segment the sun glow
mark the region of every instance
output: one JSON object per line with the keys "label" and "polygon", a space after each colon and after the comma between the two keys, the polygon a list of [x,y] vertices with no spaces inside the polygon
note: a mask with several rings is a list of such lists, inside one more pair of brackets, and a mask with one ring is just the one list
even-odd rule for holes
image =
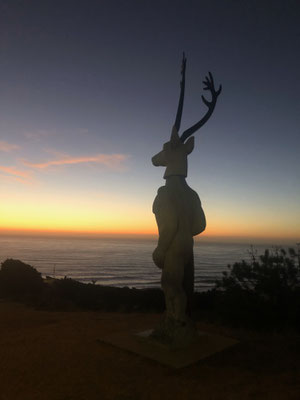
{"label": "sun glow", "polygon": [[[107,200],[101,202],[79,198],[70,200],[66,198],[56,198],[46,201],[39,198],[24,198],[21,204],[17,197],[2,203],[0,232],[34,231],[70,233],[111,234],[148,234],[153,235],[158,234],[154,216],[151,211],[141,206],[119,203]],[[199,236],[208,238],[213,237],[245,237],[268,238],[297,238],[298,234],[296,224],[291,224],[284,229],[280,225],[280,221],[275,222],[266,218],[256,221],[251,218],[241,219],[232,220],[231,216],[220,215],[214,216],[209,209],[206,214],[208,222],[206,230]]]}
{"label": "sun glow", "polygon": [[[71,175],[64,176],[55,172],[55,186],[51,180],[52,175],[46,175],[44,181],[37,181],[31,185],[23,185],[19,183],[7,183],[0,195],[1,208],[0,213],[0,232],[35,232],[87,234],[157,235],[157,229],[155,217],[151,210],[151,205],[154,197],[148,200],[144,193],[131,193],[121,180],[121,175],[113,186],[109,186],[109,180],[98,182],[96,187],[90,186],[86,190],[85,183],[86,175],[76,179],[73,184]],[[294,207],[286,208],[280,213],[274,213],[274,209],[265,207],[259,208],[257,204],[249,205],[242,202],[231,203],[227,198],[221,201],[203,201],[203,207],[206,215],[207,223],[206,230],[200,235],[200,239],[219,237],[271,238],[290,239],[294,242],[299,241],[300,234],[298,220]],[[126,182],[127,176],[122,175],[122,179]]]}
{"label": "sun glow", "polygon": [[105,200],[99,201],[89,199],[77,198],[71,199],[62,197],[49,199],[45,198],[35,198],[30,196],[21,201],[16,197],[7,202],[2,201],[1,214],[1,222],[0,229],[19,230],[34,230],[57,231],[103,233],[156,233],[155,220],[150,211],[148,217],[144,215],[144,210],[136,205],[132,206],[128,204],[125,206],[114,201]]}

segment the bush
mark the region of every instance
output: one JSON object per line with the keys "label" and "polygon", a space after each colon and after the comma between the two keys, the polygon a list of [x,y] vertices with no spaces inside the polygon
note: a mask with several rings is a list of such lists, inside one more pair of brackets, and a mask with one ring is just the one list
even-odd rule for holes
{"label": "bush", "polygon": [[137,290],[137,289],[125,287],[121,288],[82,283],[69,278],[64,278],[53,282],[51,286],[51,293],[54,300],[60,301],[61,304],[68,303],[80,308],[93,310],[116,311],[128,312],[135,311],[162,311],[164,307],[163,295],[161,290],[157,289]]}
{"label": "bush", "polygon": [[133,311],[148,312],[161,312],[164,308],[164,298],[161,289],[151,289],[139,290],[132,288],[125,287],[121,288],[104,286],[92,284],[86,284],[67,278],[54,280],[50,283],[44,283],[40,273],[33,267],[18,260],[9,259],[1,264],[0,277],[0,297],[10,298],[14,300],[29,302],[30,304],[52,310],[57,309],[61,310],[77,308],[92,310],[115,311],[129,312]]}
{"label": "bush", "polygon": [[0,295],[4,297],[11,297],[17,299],[21,299],[21,298],[39,295],[43,289],[44,285],[43,280],[40,273],[36,269],[29,265],[24,263],[20,260],[8,259],[1,264],[0,277]]}
{"label": "bush", "polygon": [[282,327],[287,325],[300,326],[300,316],[299,312],[300,304],[300,266],[299,264],[300,254],[291,248],[286,251],[283,249],[265,250],[264,254],[258,258],[252,248],[251,253],[251,261],[247,262],[244,260],[228,266],[229,272],[223,272],[223,278],[216,283],[217,294],[217,307],[223,318],[235,325],[241,325],[251,327]]}

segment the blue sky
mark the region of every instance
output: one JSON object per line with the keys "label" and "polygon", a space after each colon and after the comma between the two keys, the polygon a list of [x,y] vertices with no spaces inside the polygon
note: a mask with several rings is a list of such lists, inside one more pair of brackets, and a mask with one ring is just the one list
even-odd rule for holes
{"label": "blue sky", "polygon": [[[2,228],[21,228],[56,228],[49,220],[57,220],[57,229],[76,229],[76,217],[78,230],[115,230],[137,232],[151,232],[156,229],[151,207],[157,188],[163,184],[163,169],[151,166],[151,158],[168,139],[174,122],[179,93],[180,66],[182,50],[187,54],[186,92],[181,129],[186,129],[202,117],[206,110],[201,100],[203,77],[211,70],[217,83],[222,83],[223,90],[212,118],[195,136],[195,149],[189,158],[189,185],[199,193],[208,221],[207,234],[290,237],[296,239],[300,236],[299,99],[299,3],[295,1],[187,1],[159,2],[133,1],[63,2],[38,1],[1,2],[0,41],[1,60],[0,107],[0,171],[2,214],[0,224]],[[37,164],[49,165],[38,169]],[[24,205],[18,203],[21,195]]]}

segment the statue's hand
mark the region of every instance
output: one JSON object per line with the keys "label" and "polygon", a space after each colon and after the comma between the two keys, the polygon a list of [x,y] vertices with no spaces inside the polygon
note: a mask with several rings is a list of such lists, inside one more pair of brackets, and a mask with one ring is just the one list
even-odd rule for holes
{"label": "statue's hand", "polygon": [[154,251],[152,255],[153,260],[155,264],[159,269],[163,269],[165,257],[165,254],[157,247]]}

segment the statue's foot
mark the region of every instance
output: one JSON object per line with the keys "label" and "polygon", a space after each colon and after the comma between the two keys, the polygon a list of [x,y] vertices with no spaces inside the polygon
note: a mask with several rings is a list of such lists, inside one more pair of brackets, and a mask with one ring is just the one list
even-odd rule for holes
{"label": "statue's foot", "polygon": [[187,317],[182,321],[174,319],[175,318],[165,316],[164,318],[154,330],[151,335],[151,338],[171,348],[183,348],[188,346],[194,342],[197,338],[197,334],[196,325],[194,321]]}

